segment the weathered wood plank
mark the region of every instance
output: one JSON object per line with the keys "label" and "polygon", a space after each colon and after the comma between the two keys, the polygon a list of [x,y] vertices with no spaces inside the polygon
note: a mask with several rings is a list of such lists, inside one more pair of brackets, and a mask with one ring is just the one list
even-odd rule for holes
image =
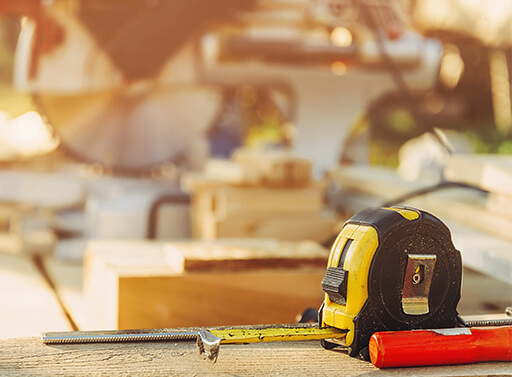
{"label": "weathered wood plank", "polygon": [[350,357],[342,350],[324,350],[317,341],[269,343],[242,345],[223,345],[217,363],[212,364],[200,359],[194,342],[171,342],[73,345],[59,345],[45,346],[37,338],[23,338],[0,341],[0,369],[2,374],[22,376],[45,375],[74,376],[105,375],[136,376],[140,375],[163,376],[293,376],[301,375],[312,376],[335,376],[339,377],[368,376],[424,377],[439,376],[503,376],[512,374],[512,363],[498,362],[438,367],[379,370],[370,363]]}

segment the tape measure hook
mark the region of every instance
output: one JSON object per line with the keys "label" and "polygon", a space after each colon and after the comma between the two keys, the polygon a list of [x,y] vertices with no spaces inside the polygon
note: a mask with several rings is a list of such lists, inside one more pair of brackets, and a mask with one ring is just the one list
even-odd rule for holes
{"label": "tape measure hook", "polygon": [[198,332],[197,341],[197,346],[200,356],[201,356],[214,364],[216,362],[219,354],[221,338],[217,337],[208,330],[202,329]]}

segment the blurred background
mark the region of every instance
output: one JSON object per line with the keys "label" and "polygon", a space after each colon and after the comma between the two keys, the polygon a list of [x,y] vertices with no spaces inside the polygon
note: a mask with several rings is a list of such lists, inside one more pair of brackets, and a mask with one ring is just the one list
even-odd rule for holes
{"label": "blurred background", "polygon": [[[219,0],[215,2],[204,0],[0,0],[0,266],[1,338],[30,335],[49,330],[194,326],[293,321],[303,308],[321,305],[320,282],[323,276],[329,247],[345,220],[363,208],[388,202],[415,205],[439,216],[452,229],[455,245],[462,251],[465,269],[461,314],[503,313],[512,303],[512,3],[505,0]],[[303,258],[295,267],[260,268],[257,261],[234,270],[229,263],[187,269],[187,261],[237,260],[241,252],[250,259]]]}

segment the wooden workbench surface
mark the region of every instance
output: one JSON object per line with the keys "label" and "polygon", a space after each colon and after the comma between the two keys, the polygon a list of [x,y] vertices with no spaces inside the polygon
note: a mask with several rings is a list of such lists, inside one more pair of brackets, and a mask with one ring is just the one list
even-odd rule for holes
{"label": "wooden workbench surface", "polygon": [[333,351],[324,350],[317,341],[298,342],[265,343],[246,345],[222,345],[218,362],[214,365],[199,358],[194,342],[167,342],[75,345],[58,345],[44,346],[38,338],[20,338],[0,341],[0,374],[5,375],[42,375],[55,376],[109,375],[194,376],[218,376],[222,375],[239,376],[295,376],[299,375],[346,376],[495,376],[512,375],[512,363],[485,363],[457,366],[379,370],[370,363],[349,357],[343,350]]}

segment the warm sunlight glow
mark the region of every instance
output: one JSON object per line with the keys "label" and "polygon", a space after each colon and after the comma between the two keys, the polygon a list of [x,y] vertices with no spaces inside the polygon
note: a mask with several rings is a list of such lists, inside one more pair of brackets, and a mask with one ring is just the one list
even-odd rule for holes
{"label": "warm sunlight glow", "polygon": [[447,87],[452,89],[456,87],[464,71],[464,63],[460,55],[459,51],[457,47],[453,45],[446,45],[444,53],[441,64],[440,73],[440,77],[443,82]]}
{"label": "warm sunlight glow", "polygon": [[10,145],[12,149],[17,155],[25,157],[47,152],[53,149],[57,146],[57,142],[50,132],[39,114],[33,111],[30,111],[22,115],[9,121],[4,125],[3,136],[5,142]]}
{"label": "warm sunlight glow", "polygon": [[340,61],[336,61],[331,64],[331,70],[334,74],[339,76],[344,75],[347,71],[347,65],[344,63]]}
{"label": "warm sunlight glow", "polygon": [[333,44],[338,47],[348,47],[352,45],[353,40],[352,33],[347,28],[343,27],[336,27],[336,29],[335,27],[331,33],[330,38],[330,39]]}

